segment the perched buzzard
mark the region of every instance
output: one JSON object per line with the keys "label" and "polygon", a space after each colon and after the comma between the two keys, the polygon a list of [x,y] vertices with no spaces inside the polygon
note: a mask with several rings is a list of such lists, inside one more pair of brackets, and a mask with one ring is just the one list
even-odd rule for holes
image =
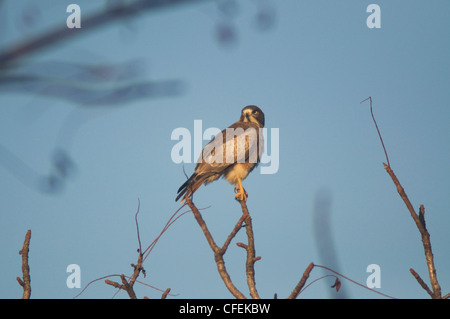
{"label": "perched buzzard", "polygon": [[263,140],[262,129],[265,123],[264,113],[256,106],[251,105],[243,108],[239,120],[214,137],[203,149],[192,176],[178,189],[177,201],[184,195],[184,200],[187,196],[191,196],[202,184],[207,184],[216,180],[223,176],[229,182],[237,186],[235,188],[236,193],[235,198],[240,201],[247,199],[247,194],[242,186],[242,182],[254,168],[258,165],[264,144]]}

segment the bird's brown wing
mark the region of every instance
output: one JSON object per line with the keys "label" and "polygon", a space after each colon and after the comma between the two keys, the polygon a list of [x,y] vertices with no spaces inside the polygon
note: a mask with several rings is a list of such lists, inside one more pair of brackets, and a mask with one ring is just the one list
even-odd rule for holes
{"label": "bird's brown wing", "polygon": [[259,129],[255,124],[247,122],[236,122],[215,136],[203,149],[196,166],[194,174],[179,188],[176,202],[182,195],[189,196],[192,194],[203,184],[207,184],[220,178],[231,165],[247,162],[258,163],[262,152],[262,146]]}

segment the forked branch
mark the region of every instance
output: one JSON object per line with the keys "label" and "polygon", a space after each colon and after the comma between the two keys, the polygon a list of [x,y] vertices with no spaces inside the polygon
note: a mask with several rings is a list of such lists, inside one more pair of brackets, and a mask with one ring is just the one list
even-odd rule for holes
{"label": "forked branch", "polygon": [[385,169],[394,183],[399,194],[410,213],[421,235],[430,280],[432,289],[432,291],[413,269],[409,269],[418,282],[427,292],[433,299],[442,299],[441,288],[438,281],[436,273],[430,238],[430,235],[426,227],[425,216],[425,209],[423,205],[420,206],[419,214],[416,213],[404,189],[395,174],[390,165],[388,155],[377,124],[372,112],[372,98],[370,97],[361,102],[362,103],[370,99],[370,108],[373,120],[382,144],[386,156],[387,164],[383,163]]}
{"label": "forked branch", "polygon": [[256,257],[255,253],[254,236],[252,225],[252,220],[250,215],[245,201],[240,201],[241,206],[243,214],[245,225],[248,241],[247,245],[238,245],[247,251],[246,269],[247,283],[249,288],[250,294],[253,299],[260,299],[259,295],[256,288],[255,277],[255,273],[254,266],[255,262],[261,259],[261,257]]}
{"label": "forked branch", "polygon": [[418,282],[427,292],[433,299],[441,299],[441,288],[437,278],[436,271],[429,232],[426,228],[424,212],[424,207],[422,204],[420,207],[420,216],[416,213],[403,188],[398,179],[389,165],[384,164],[384,168],[390,176],[395,185],[400,196],[404,202],[410,213],[421,235],[430,280],[432,288],[432,293],[425,283],[415,271],[411,272]]}
{"label": "forked branch", "polygon": [[299,282],[293,290],[289,296],[288,299],[296,299],[302,290],[311,272],[314,267],[314,263],[310,263],[304,272],[304,273]]}
{"label": "forked branch", "polygon": [[[246,265],[247,279],[249,285],[250,293],[253,298],[259,298],[255,287],[254,278],[254,271],[253,264],[258,259],[254,257],[254,246],[251,222],[251,219],[245,204],[243,204],[243,214],[238,221],[221,248],[215,242],[201,214],[188,196],[186,199],[186,203],[190,208],[193,213],[196,220],[202,230],[207,241],[214,254],[214,256],[218,271],[227,288],[235,298],[242,299],[246,298],[243,294],[233,283],[225,266],[224,256],[232,240],[245,223],[247,230],[247,234],[249,237],[249,243],[246,248],[247,250],[247,261]],[[249,235],[251,232],[251,238]]]}

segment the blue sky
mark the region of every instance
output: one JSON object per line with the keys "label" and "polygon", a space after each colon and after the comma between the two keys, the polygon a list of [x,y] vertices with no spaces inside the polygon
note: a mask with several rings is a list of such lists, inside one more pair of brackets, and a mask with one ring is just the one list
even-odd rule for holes
{"label": "blue sky", "polygon": [[[201,2],[144,14],[135,19],[94,30],[72,30],[85,33],[30,57],[29,65],[60,62],[63,66],[43,72],[71,81],[71,63],[94,66],[107,64],[134,65],[131,81],[175,81],[181,85],[173,96],[142,98],[119,103],[83,104],[79,100],[57,97],[16,86],[15,91],[5,85],[0,90],[0,272],[4,275],[0,288],[0,298],[18,298],[23,293],[15,278],[21,275],[20,250],[27,229],[31,229],[30,263],[33,298],[73,298],[81,289],[66,287],[67,265],[80,265],[82,288],[92,280],[112,274],[132,274],[130,263],[135,263],[137,244],[134,216],[140,199],[139,227],[143,246],[150,244],[181,204],[174,202],[178,187],[184,182],[183,165],[171,161],[172,131],[183,126],[193,132],[194,120],[202,120],[203,128],[224,128],[237,120],[244,105],[256,104],[265,112],[267,129],[279,128],[279,171],[271,176],[256,170],[244,181],[255,234],[256,254],[263,258],[255,264],[257,289],[263,298],[288,297],[309,263],[324,264],[361,283],[370,275],[365,269],[372,263],[381,267],[381,287],[379,291],[398,298],[425,298],[429,297],[408,271],[412,267],[429,283],[419,232],[383,166],[385,156],[370,114],[369,103],[359,103],[371,95],[375,114],[393,168],[415,208],[424,203],[438,276],[444,295],[450,291],[448,243],[450,171],[449,126],[450,76],[449,1],[438,0],[427,6],[424,1],[346,1],[243,1],[226,14],[215,3]],[[218,275],[212,252],[191,214],[185,214],[163,235],[144,264],[148,276],[142,281],[164,290],[170,287],[174,298],[232,298]],[[0,49],[66,23],[66,6],[75,1],[44,1],[37,4],[31,1],[5,1],[0,8],[1,26]],[[204,217],[216,241],[222,244],[242,213],[234,198],[233,187],[222,179],[198,190],[193,201],[203,210]],[[58,148],[65,153],[74,167],[57,192],[47,193],[34,185],[35,177],[53,173],[52,158]],[[232,244],[224,258],[234,284],[248,296],[245,278],[245,256],[242,249]],[[330,203],[329,235],[314,232],[314,205],[325,193]],[[334,280],[329,277],[310,286],[299,298],[324,298],[337,297],[330,288]],[[340,294],[352,298],[377,298],[381,297],[343,279]],[[80,298],[111,298],[116,290],[98,281],[87,288]],[[316,238],[332,237],[336,264],[326,264]],[[381,7],[381,29],[368,29],[366,7],[373,2]],[[273,10],[273,23],[263,30],[255,25],[257,13],[268,6]],[[224,44],[216,36],[219,24],[234,28],[235,40]],[[78,1],[84,16],[102,9],[106,2]],[[136,283],[137,297],[160,298],[160,292]],[[310,281],[329,273],[314,268]],[[187,175],[193,173],[194,163],[184,164]],[[240,232],[234,242],[245,241],[245,232]],[[115,297],[127,298],[123,291]],[[87,81],[77,84],[94,85]]]}

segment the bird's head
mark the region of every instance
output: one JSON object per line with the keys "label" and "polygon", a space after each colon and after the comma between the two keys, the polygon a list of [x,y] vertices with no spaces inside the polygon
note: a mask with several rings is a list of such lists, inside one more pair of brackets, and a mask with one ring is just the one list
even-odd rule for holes
{"label": "bird's head", "polygon": [[265,121],[264,113],[261,110],[261,109],[256,106],[252,105],[250,105],[243,108],[242,111],[240,119],[241,122],[252,122],[256,124],[261,128],[264,127]]}

